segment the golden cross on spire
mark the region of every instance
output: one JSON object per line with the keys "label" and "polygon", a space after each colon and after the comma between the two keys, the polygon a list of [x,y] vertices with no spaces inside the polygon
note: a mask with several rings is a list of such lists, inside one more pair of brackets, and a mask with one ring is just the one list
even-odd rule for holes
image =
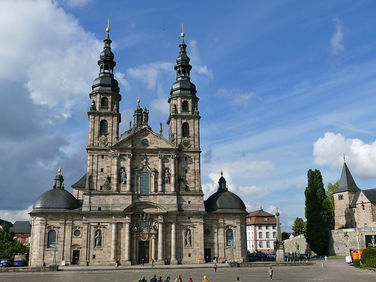
{"label": "golden cross on spire", "polygon": [[107,21],[107,25],[106,32],[109,33],[110,31],[110,26],[109,28],[110,24],[110,21],[108,17]]}
{"label": "golden cross on spire", "polygon": [[184,24],[182,24],[182,29],[181,36],[183,40],[185,35],[184,32]]}
{"label": "golden cross on spire", "polygon": [[223,170],[221,168],[221,176],[223,176]]}
{"label": "golden cross on spire", "polygon": [[344,152],[343,157],[344,163],[346,163],[346,157]]}
{"label": "golden cross on spire", "polygon": [[140,94],[138,94],[138,96],[137,103],[140,104]]}

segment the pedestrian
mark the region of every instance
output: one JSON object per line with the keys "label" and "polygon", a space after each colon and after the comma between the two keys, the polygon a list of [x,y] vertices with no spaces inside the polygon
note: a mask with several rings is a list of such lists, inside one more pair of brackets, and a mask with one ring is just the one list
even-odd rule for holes
{"label": "pedestrian", "polygon": [[154,267],[154,259],[152,259],[151,263],[152,261],[152,267]]}
{"label": "pedestrian", "polygon": [[167,276],[166,280],[163,282],[170,282],[170,276]]}
{"label": "pedestrian", "polygon": [[163,282],[162,277],[160,276],[158,276],[157,282]]}
{"label": "pedestrian", "polygon": [[271,281],[273,278],[273,271],[272,266],[270,266],[268,272],[270,279]]}
{"label": "pedestrian", "polygon": [[142,258],[141,261],[141,265],[144,266],[144,258]]}
{"label": "pedestrian", "polygon": [[214,263],[214,269],[216,273],[217,271],[217,267],[218,267],[216,263]]}
{"label": "pedestrian", "polygon": [[190,277],[188,282],[193,282],[193,279],[191,278]]}
{"label": "pedestrian", "polygon": [[202,282],[210,282],[207,278],[207,276],[203,276],[203,278]]}
{"label": "pedestrian", "polygon": [[239,276],[237,276],[235,281],[240,281],[240,280]]}
{"label": "pedestrian", "polygon": [[144,276],[138,281],[141,282],[147,282],[147,279],[146,281],[145,276]]}
{"label": "pedestrian", "polygon": [[182,279],[181,275],[177,275],[179,276],[175,279],[175,282],[182,282]]}
{"label": "pedestrian", "polygon": [[157,282],[157,279],[155,274],[150,280],[150,282]]}

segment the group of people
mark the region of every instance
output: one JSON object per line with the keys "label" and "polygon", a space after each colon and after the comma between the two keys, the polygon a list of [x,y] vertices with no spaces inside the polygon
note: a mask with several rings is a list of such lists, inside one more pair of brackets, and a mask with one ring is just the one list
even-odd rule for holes
{"label": "group of people", "polygon": [[[158,276],[158,278],[155,274],[150,280],[150,282],[181,282],[183,281],[181,275],[177,275],[179,276],[174,280],[171,280],[171,277],[169,276],[168,275],[164,281],[161,276]],[[138,281],[141,282],[148,282],[145,278],[145,276],[144,276]],[[189,278],[188,282],[193,282],[192,278]],[[204,280],[202,281],[209,282],[209,280],[208,280]],[[206,276],[203,277],[206,278]]]}

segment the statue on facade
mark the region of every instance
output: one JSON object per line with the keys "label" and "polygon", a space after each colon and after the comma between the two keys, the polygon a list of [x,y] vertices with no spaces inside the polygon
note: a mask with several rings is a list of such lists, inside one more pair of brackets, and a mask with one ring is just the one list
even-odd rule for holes
{"label": "statue on facade", "polygon": [[92,111],[96,111],[96,106],[94,98],[93,100],[92,98],[91,103],[90,110]]}
{"label": "statue on facade", "polygon": [[192,239],[191,230],[189,229],[187,229],[185,233],[185,246],[187,247],[191,247],[192,245]]}
{"label": "statue on facade", "polygon": [[101,247],[102,240],[102,236],[101,231],[102,230],[98,229],[95,231],[95,235],[94,246],[97,247]]}
{"label": "statue on facade", "polygon": [[164,178],[164,183],[166,184],[170,184],[170,175],[171,177],[169,170],[169,168],[167,168],[165,169]]}
{"label": "statue on facade", "polygon": [[111,190],[111,176],[107,176],[105,182],[103,186],[105,190]]}
{"label": "statue on facade", "polygon": [[173,114],[177,114],[177,107],[175,103],[173,106],[173,112],[172,110]]}
{"label": "statue on facade", "polygon": [[126,184],[127,178],[126,170],[125,168],[121,168],[120,173],[120,181],[122,184]]}
{"label": "statue on facade", "polygon": [[143,111],[143,124],[148,124],[149,113],[146,107],[145,107]]}

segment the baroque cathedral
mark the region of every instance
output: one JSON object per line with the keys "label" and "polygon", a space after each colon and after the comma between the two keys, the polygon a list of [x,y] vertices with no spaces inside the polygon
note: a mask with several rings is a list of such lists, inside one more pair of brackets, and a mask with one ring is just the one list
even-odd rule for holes
{"label": "baroque cathedral", "polygon": [[35,202],[31,211],[32,225],[30,267],[52,265],[55,256],[57,264],[112,265],[118,259],[122,265],[146,263],[167,264],[191,264],[208,262],[214,259],[241,262],[246,258],[246,231],[245,227],[246,207],[238,196],[229,191],[223,176],[219,179],[218,190],[205,201],[201,185],[200,164],[200,118],[195,85],[190,80],[191,65],[186,49],[183,32],[180,51],[175,63],[176,80],[172,85],[169,98],[168,139],[164,138],[161,127],[160,133],[154,132],[148,124],[149,112],[138,103],[133,115],[133,124],[123,133],[118,132],[121,119],[119,111],[121,96],[118,84],[113,75],[115,64],[108,27],[99,61],[99,75],[94,81],[89,95],[91,102],[88,114],[89,124],[86,173],[73,186],[73,195],[64,189],[64,179],[60,168],[54,180],[52,189],[42,194]]}

